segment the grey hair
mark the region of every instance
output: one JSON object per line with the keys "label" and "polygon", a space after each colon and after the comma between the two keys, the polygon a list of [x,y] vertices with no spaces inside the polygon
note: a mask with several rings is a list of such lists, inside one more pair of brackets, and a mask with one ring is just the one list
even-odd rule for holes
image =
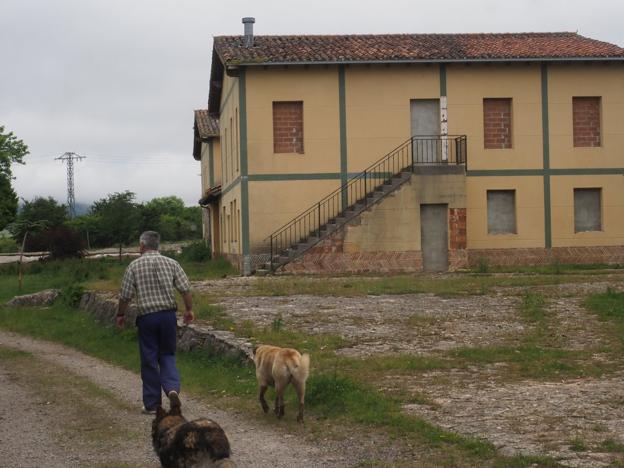
{"label": "grey hair", "polygon": [[155,231],[146,231],[141,234],[140,239],[140,243],[144,245],[148,249],[155,250],[159,250],[160,238],[160,234]]}

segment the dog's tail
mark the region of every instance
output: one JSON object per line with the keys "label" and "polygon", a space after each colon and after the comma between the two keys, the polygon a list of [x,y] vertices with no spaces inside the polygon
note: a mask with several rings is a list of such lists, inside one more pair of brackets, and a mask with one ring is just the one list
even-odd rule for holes
{"label": "dog's tail", "polygon": [[302,354],[298,365],[293,365],[289,370],[294,377],[300,382],[304,382],[307,380],[309,373],[310,356],[306,353]]}

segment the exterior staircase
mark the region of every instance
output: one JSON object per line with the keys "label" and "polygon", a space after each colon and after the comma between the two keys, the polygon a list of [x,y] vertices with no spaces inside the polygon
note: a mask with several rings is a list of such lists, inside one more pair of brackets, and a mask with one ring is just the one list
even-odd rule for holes
{"label": "exterior staircase", "polygon": [[256,274],[260,275],[274,272],[303,255],[313,247],[339,230],[370,207],[378,203],[409,180],[418,166],[434,166],[465,165],[467,158],[467,136],[413,136],[362,172],[351,178],[344,184],[273,233],[266,239],[270,245],[270,258],[263,267],[256,270]]}

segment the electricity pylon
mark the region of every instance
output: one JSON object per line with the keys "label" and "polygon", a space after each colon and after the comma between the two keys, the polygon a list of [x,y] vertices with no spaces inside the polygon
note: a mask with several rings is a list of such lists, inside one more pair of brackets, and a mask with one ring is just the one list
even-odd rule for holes
{"label": "electricity pylon", "polygon": [[54,159],[68,162],[67,163],[67,202],[70,219],[71,218],[75,217],[75,208],[74,185],[74,169],[73,164],[75,160],[81,160],[87,158],[72,152],[67,152],[62,155]]}

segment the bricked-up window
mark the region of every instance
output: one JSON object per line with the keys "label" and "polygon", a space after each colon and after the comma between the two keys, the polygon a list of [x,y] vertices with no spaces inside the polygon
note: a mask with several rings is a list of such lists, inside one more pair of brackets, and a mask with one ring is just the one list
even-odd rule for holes
{"label": "bricked-up window", "polygon": [[303,154],[304,150],[303,143],[303,101],[283,101],[281,102],[273,102],[273,131],[274,153],[298,153]]}
{"label": "bricked-up window", "polygon": [[511,116],[512,98],[485,98],[483,101],[484,127],[484,147],[487,149],[506,149],[512,147],[512,125]]}
{"label": "bricked-up window", "polygon": [[576,188],[574,191],[574,216],[575,232],[598,231],[602,231],[601,212],[601,188]]}
{"label": "bricked-up window", "polygon": [[487,190],[487,207],[488,229],[488,234],[513,234],[517,233],[516,224],[515,190]]}
{"label": "bricked-up window", "polygon": [[597,147],[601,146],[601,128],[600,117],[601,97],[573,97],[573,139],[574,147]]}

